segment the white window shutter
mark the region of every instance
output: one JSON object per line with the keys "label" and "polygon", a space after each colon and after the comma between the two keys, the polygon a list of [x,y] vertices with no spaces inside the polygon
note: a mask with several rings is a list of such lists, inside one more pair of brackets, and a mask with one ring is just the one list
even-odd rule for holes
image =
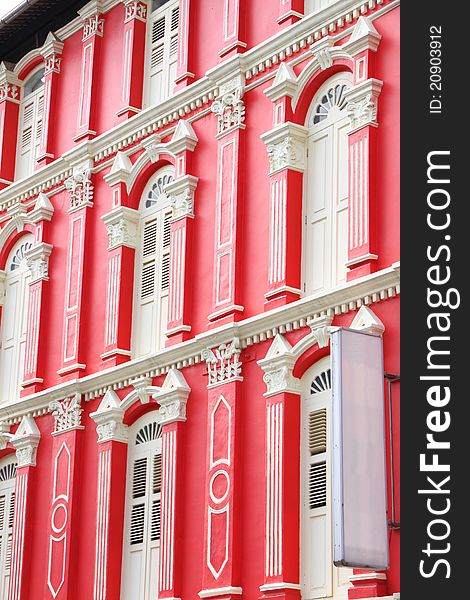
{"label": "white window shutter", "polygon": [[43,120],[44,92],[40,89],[32,94],[22,101],[20,113],[20,123],[17,156],[16,178],[20,179],[29,175],[34,172],[36,161],[38,154],[42,132]]}
{"label": "white window shutter", "polygon": [[176,76],[179,11],[178,2],[172,1],[165,4],[151,15],[149,26],[148,80],[147,105],[157,104],[169,97],[172,93]]}
{"label": "white window shutter", "polygon": [[[138,431],[129,448],[127,494],[125,536],[123,558],[122,598],[136,600],[155,600],[158,594],[158,566],[161,531],[161,479],[162,475],[161,428],[156,422],[151,422]],[[152,415],[146,415],[143,419],[149,419]]]}

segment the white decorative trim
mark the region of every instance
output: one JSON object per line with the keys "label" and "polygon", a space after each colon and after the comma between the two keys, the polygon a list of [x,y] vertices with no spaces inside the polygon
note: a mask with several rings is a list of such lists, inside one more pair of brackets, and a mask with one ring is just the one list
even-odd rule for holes
{"label": "white decorative trim", "polygon": [[259,589],[263,592],[268,591],[272,591],[286,589],[299,590],[302,588],[299,584],[283,582],[277,582],[260,585]]}
{"label": "white decorative trim", "polygon": [[191,389],[188,385],[183,375],[179,370],[172,368],[167,375],[160,391],[151,396],[160,404],[160,422],[162,425],[180,421],[186,421],[186,405]]}
{"label": "white decorative trim", "polygon": [[334,45],[334,42],[332,38],[328,36],[319,40],[310,46],[312,54],[317,60],[321,70],[325,70],[331,67],[333,63],[334,57],[333,59],[332,49]]}
{"label": "white decorative trim", "polygon": [[202,359],[206,361],[208,370],[209,382],[207,387],[210,388],[233,381],[242,381],[241,370],[242,364],[239,360],[241,350],[238,338],[236,338],[229,344],[222,344],[213,350],[208,348],[202,351],[201,355]]}
{"label": "white decorative trim", "polygon": [[270,165],[270,170],[269,174],[272,175],[284,169],[289,169],[301,172],[305,170],[306,154],[306,141],[308,134],[308,128],[291,122],[287,122],[261,135],[261,140],[265,143]]}
{"label": "white decorative trim", "polygon": [[240,595],[242,595],[243,591],[241,587],[227,586],[227,587],[208,589],[201,590],[197,595],[201,598],[209,598],[217,596]]}
{"label": "white decorative trim", "polygon": [[351,131],[355,131],[365,126],[378,126],[377,119],[378,99],[384,82],[377,79],[371,78],[351,88],[345,92],[344,96],[347,103],[346,109],[350,120]]}
{"label": "white decorative trim", "polygon": [[49,258],[53,248],[54,247],[50,244],[42,242],[33,246],[29,249],[25,251],[25,257],[27,260],[27,265],[30,271],[30,284],[32,284],[42,280],[47,281],[49,278],[48,268],[49,262]]}
{"label": "white decorative trim", "polygon": [[147,19],[147,4],[140,0],[121,0],[125,6],[125,13],[124,24],[134,19],[139,20],[145,23]]}
{"label": "white decorative trim", "polygon": [[9,70],[4,62],[0,62],[0,102],[6,99],[19,104],[20,102],[21,87],[22,83],[18,78],[14,71]]}
{"label": "white decorative trim", "polygon": [[73,174],[65,182],[65,187],[69,193],[70,199],[70,207],[68,211],[70,213],[80,209],[85,206],[92,207],[93,205],[93,198],[94,188],[91,181],[91,161],[86,161],[81,164],[73,168]]}
{"label": "white decorative trim", "polygon": [[362,306],[354,318],[350,326],[351,329],[355,329],[364,332],[382,336],[385,330],[385,326],[382,322],[368,306]]}
{"label": "white decorative trim", "polygon": [[50,32],[49,33],[43,46],[40,51],[45,60],[45,75],[51,72],[60,73],[62,57],[62,55],[64,44],[54,33]]}
{"label": "white decorative trim", "polygon": [[[363,305],[371,306],[376,303],[392,299],[400,293],[400,263],[395,263],[390,267],[342,284],[334,288],[317,293],[288,304],[254,316],[235,323],[228,323],[214,330],[208,330],[183,343],[168,347],[150,355],[99,371],[74,381],[63,382],[53,387],[0,406],[0,419],[9,424],[18,423],[25,414],[36,416],[47,413],[50,400],[56,398],[63,398],[78,392],[84,395],[86,401],[100,396],[109,388],[116,390],[128,387],[130,382],[143,377],[153,378],[165,374],[172,368],[184,369],[201,362],[201,354],[207,347],[229,343],[235,337],[239,338],[242,349],[252,346],[281,334],[307,327],[307,321],[325,315],[347,314],[356,311]],[[315,336],[310,332],[293,349],[295,354],[300,345],[307,343]],[[131,403],[138,397],[134,396]],[[137,392],[133,391],[130,396]]]}
{"label": "white decorative trim", "polygon": [[267,386],[267,390],[263,395],[267,398],[280,393],[291,393],[300,394],[301,390],[300,385],[300,381],[292,375],[292,370],[294,366],[296,359],[292,351],[292,347],[283,335],[277,333],[264,359],[259,360],[257,364],[261,367],[264,372],[263,380]]}
{"label": "white decorative trim", "polygon": [[282,62],[279,67],[271,87],[270,87],[264,91],[265,95],[273,102],[278,100],[283,97],[287,96],[293,98],[298,86],[297,77],[292,67],[289,63]]}
{"label": "white decorative trim", "polygon": [[78,393],[73,396],[60,401],[56,400],[51,401],[49,405],[49,410],[52,414],[54,418],[54,431],[52,435],[57,434],[76,429],[85,429],[81,424],[81,415],[83,411],[81,407],[81,397]]}
{"label": "white decorative trim", "polygon": [[382,36],[378,33],[371,20],[366,17],[360,16],[348,41],[342,47],[353,56],[354,56],[366,50],[376,52],[380,43]]}
{"label": "white decorative trim", "polygon": [[106,226],[108,237],[108,250],[123,246],[131,248],[135,248],[137,244],[138,227],[139,219],[139,211],[123,206],[119,206],[101,217]]}
{"label": "white decorative trim", "polygon": [[244,123],[245,119],[245,105],[242,99],[243,93],[243,86],[238,86],[233,90],[223,94],[212,103],[211,112],[216,115],[218,123],[218,131],[217,138],[219,139],[232,131],[245,127]]}
{"label": "white decorative trim", "polygon": [[311,328],[312,333],[314,336],[319,347],[320,348],[326,347],[329,343],[329,339],[331,331],[331,324],[334,318],[330,315],[321,315],[321,316],[311,319],[307,321],[307,325]]}
{"label": "white decorative trim", "polygon": [[31,416],[24,416],[15,434],[11,437],[10,441],[16,451],[16,455],[18,463],[18,468],[36,466],[36,454],[41,435],[39,430],[34,420]]}
{"label": "white decorative trim", "polygon": [[355,574],[350,576],[349,577],[349,581],[353,582],[354,581],[360,581],[373,579],[382,580],[387,580],[387,576],[386,573],[370,571],[366,573]]}
{"label": "white decorative trim", "polygon": [[5,298],[6,291],[5,284],[6,277],[6,273],[4,270],[0,270],[0,307],[3,306]]}
{"label": "white decorative trim", "polygon": [[198,142],[198,138],[190,122],[181,118],[177,125],[174,133],[170,141],[166,145],[167,149],[174,155],[178,154],[184,151],[189,151],[193,152]]}
{"label": "white decorative trim", "polygon": [[89,415],[97,425],[98,444],[110,441],[116,441],[126,443],[128,442],[128,426],[123,424],[124,409],[122,408],[120,399],[113,390],[108,390],[105,394],[97,410]]}
{"label": "white decorative trim", "polygon": [[127,184],[132,168],[132,164],[128,156],[122,152],[118,151],[116,155],[113,162],[110,172],[104,176],[103,178],[111,187],[119,183],[123,183]]}
{"label": "white decorative trim", "polygon": [[130,383],[135,389],[129,392],[121,402],[119,406],[125,410],[133,404],[134,402],[139,401],[143,404],[149,404],[153,394],[160,392],[161,388],[152,385],[152,378],[150,377],[141,376],[135,379]]}
{"label": "white decorative trim", "polygon": [[54,212],[54,208],[48,196],[41,192],[38,196],[33,210],[27,215],[30,219],[32,223],[36,224],[42,221],[51,221]]}
{"label": "white decorative trim", "polygon": [[185,217],[194,217],[194,193],[198,183],[198,178],[191,175],[184,175],[166,185],[164,189],[166,195],[170,200],[172,211],[172,220],[176,220]]}

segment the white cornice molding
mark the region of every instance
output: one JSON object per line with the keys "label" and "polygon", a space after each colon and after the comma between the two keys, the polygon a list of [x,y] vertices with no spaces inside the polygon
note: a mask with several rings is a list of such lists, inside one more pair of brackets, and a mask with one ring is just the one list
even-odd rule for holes
{"label": "white cornice molding", "polygon": [[[356,311],[363,305],[369,306],[396,296],[400,291],[400,267],[398,262],[388,268],[329,290],[254,316],[239,322],[227,324],[213,330],[206,331],[183,343],[163,349],[157,353],[91,374],[82,378],[63,383],[22,398],[17,402],[1,405],[0,410],[0,420],[12,424],[20,421],[23,415],[28,414],[36,416],[46,413],[48,404],[52,399],[59,399],[79,393],[84,395],[86,401],[103,395],[109,389],[123,389],[130,385],[135,386],[138,379],[153,378],[167,373],[172,367],[180,370],[202,362],[201,355],[205,349],[229,343],[235,338],[239,338],[241,349],[246,348],[272,338],[279,333],[284,334],[301,328],[308,327],[308,323],[323,316],[332,316]],[[160,390],[156,388],[151,393],[156,393]],[[129,395],[134,394],[138,395],[135,389]]]}

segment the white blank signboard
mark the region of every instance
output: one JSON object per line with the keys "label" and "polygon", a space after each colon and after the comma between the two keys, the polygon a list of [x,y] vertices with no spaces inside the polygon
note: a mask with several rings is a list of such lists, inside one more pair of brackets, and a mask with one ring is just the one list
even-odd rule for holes
{"label": "white blank signboard", "polygon": [[385,456],[384,391],[384,377],[382,339],[378,336],[340,327],[331,334],[333,418],[333,450],[332,473],[334,563],[338,566],[345,566],[369,569],[386,569],[389,565],[386,475]]}

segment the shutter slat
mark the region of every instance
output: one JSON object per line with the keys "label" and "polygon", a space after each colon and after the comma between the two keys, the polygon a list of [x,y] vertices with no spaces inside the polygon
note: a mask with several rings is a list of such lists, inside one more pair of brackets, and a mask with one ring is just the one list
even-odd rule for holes
{"label": "shutter slat", "polygon": [[5,508],[6,498],[3,494],[3,496],[0,496],[0,531],[3,530],[5,519]]}
{"label": "shutter slat", "polygon": [[147,257],[155,253],[157,245],[157,223],[156,219],[155,219],[144,224],[143,239],[143,258]]}
{"label": "shutter slat", "polygon": [[152,501],[151,516],[151,530],[150,535],[151,541],[155,541],[160,539],[161,531],[161,507],[160,500],[159,499]]}
{"label": "shutter slat", "polygon": [[144,539],[144,531],[145,509],[145,504],[140,504],[138,505],[132,506],[131,513],[130,536],[130,544],[134,545],[143,543]]}
{"label": "shutter slat", "polygon": [[174,9],[173,10],[171,16],[171,32],[172,32],[178,29],[179,23],[179,6]]}
{"label": "shutter slat", "polygon": [[162,454],[155,454],[153,461],[153,493],[161,493],[162,471]]}
{"label": "shutter slat", "polygon": [[151,58],[151,69],[152,71],[159,67],[163,64],[164,60],[164,46],[162,45],[152,49]]}
{"label": "shutter slat", "polygon": [[165,34],[165,20],[166,22],[165,15],[155,21],[152,26],[152,44],[157,42],[164,38]]}
{"label": "shutter slat", "polygon": [[327,446],[327,412],[325,407],[321,409],[309,413],[308,434],[309,450],[311,456],[321,453],[326,452]]}
{"label": "shutter slat", "polygon": [[321,462],[323,463],[311,464],[309,470],[309,508],[313,509],[327,506],[326,505],[327,488],[326,485],[326,462]]}
{"label": "shutter slat", "polygon": [[146,492],[147,482],[147,457],[136,459],[134,463],[132,495],[133,499],[145,496]]}
{"label": "shutter slat", "polygon": [[151,261],[143,266],[142,270],[141,291],[141,300],[145,299],[153,295],[155,290],[155,268],[156,264],[155,261]]}
{"label": "shutter slat", "polygon": [[9,514],[9,523],[8,525],[10,528],[13,527],[14,516],[15,506],[15,492],[12,492],[10,501]]}
{"label": "shutter slat", "polygon": [[170,273],[170,254],[166,254],[163,256],[162,263],[161,286],[161,291],[169,289]]}

